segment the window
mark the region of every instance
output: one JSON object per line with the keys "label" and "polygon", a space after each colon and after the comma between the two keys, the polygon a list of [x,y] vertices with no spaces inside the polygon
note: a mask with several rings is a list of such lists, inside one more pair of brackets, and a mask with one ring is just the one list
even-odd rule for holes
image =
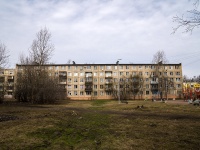
{"label": "window", "polygon": [[126,72],[126,76],[129,76],[129,72]]}
{"label": "window", "polygon": [[74,78],[74,82],[78,82],[78,79],[76,78]]}
{"label": "window", "polygon": [[169,66],[169,69],[173,69],[173,66]]}
{"label": "window", "polygon": [[139,66],[139,69],[142,69],[142,66]]}
{"label": "window", "polygon": [[103,89],[103,85],[100,85],[100,89]]}
{"label": "window", "polygon": [[94,91],[94,96],[97,96],[98,93],[96,92],[98,91]]}
{"label": "window", "polygon": [[104,94],[103,90],[102,92],[101,90],[100,95],[103,96]]}
{"label": "window", "polygon": [[71,85],[67,85],[67,89],[71,89]]}
{"label": "window", "polygon": [[123,66],[121,65],[120,64],[119,69],[123,69]]}
{"label": "window", "polygon": [[84,78],[80,78],[80,82],[84,82]]}
{"label": "window", "polygon": [[171,77],[173,74],[173,72],[170,72]]}
{"label": "window", "polygon": [[68,76],[72,76],[72,73],[70,72],[68,72]]}
{"label": "window", "polygon": [[50,74],[49,72],[49,76],[52,76],[51,72]]}
{"label": "window", "polygon": [[111,69],[111,66],[106,66],[106,69],[109,70]]}
{"label": "window", "polygon": [[60,68],[57,66],[55,66],[55,70],[58,70]]}
{"label": "window", "polygon": [[145,72],[145,75],[148,76],[149,74],[149,72]]}
{"label": "window", "polygon": [[78,85],[74,85],[74,89],[77,89],[78,87]]}
{"label": "window", "polygon": [[149,66],[145,66],[145,69],[149,68]]}
{"label": "window", "polygon": [[74,69],[77,70],[78,68],[78,66],[74,66]]}
{"label": "window", "polygon": [[52,66],[47,67],[50,69],[48,70],[52,70]]}
{"label": "window", "polygon": [[76,72],[74,72],[74,76],[78,76],[78,73]]}
{"label": "window", "polygon": [[116,76],[117,76],[117,72],[114,72],[113,75]]}
{"label": "window", "polygon": [[61,69],[64,70],[65,70],[65,66],[61,66]]}
{"label": "window", "polygon": [[68,66],[68,70],[71,70],[71,66]]}
{"label": "window", "polygon": [[104,66],[100,66],[100,70],[103,70],[104,68]]}
{"label": "window", "polygon": [[146,95],[149,95],[149,91],[146,91]]}
{"label": "window", "polygon": [[150,81],[149,80],[149,78],[146,78],[146,82]]}
{"label": "window", "polygon": [[80,89],[84,89],[84,85],[80,85]]}
{"label": "window", "polygon": [[80,95],[84,95],[84,92],[82,91],[80,91]]}
{"label": "window", "polygon": [[102,78],[100,78],[100,82],[104,82],[104,79]]}
{"label": "window", "polygon": [[91,69],[91,66],[87,66],[87,69]]}
{"label": "window", "polygon": [[58,76],[58,72],[55,72],[55,76]]}
{"label": "window", "polygon": [[67,81],[70,82],[72,81],[71,78],[68,78]]}
{"label": "window", "polygon": [[126,69],[129,69],[129,66],[126,66]]}
{"label": "window", "polygon": [[176,75],[179,76],[181,75],[180,72],[176,72]]}
{"label": "window", "polygon": [[86,95],[91,95],[91,91],[86,91]]}
{"label": "window", "polygon": [[139,75],[142,76],[142,72],[139,72]]}
{"label": "window", "polygon": [[149,84],[146,84],[146,88],[148,89],[149,88]]}
{"label": "window", "polygon": [[155,66],[153,65],[152,64],[151,69],[155,69]]}
{"label": "window", "polygon": [[133,72],[133,76],[137,75],[137,72]]}
{"label": "window", "polygon": [[97,72],[94,72],[94,76],[97,76]]}
{"label": "window", "polygon": [[179,82],[182,80],[180,78],[176,78],[176,81]]}
{"label": "window", "polygon": [[179,69],[179,66],[175,66],[175,69]]}
{"label": "window", "polygon": [[104,72],[100,72],[100,76],[103,76],[104,74]]}
{"label": "window", "polygon": [[124,75],[123,74],[123,72],[120,72],[120,76]]}
{"label": "window", "polygon": [[94,66],[94,70],[97,70],[99,68],[96,66]]}
{"label": "window", "polygon": [[107,91],[106,94],[107,95],[112,95],[112,93]]}
{"label": "window", "polygon": [[94,85],[94,89],[97,89],[97,85]]}
{"label": "window", "polygon": [[117,70],[117,66],[114,66],[114,69]]}
{"label": "window", "polygon": [[181,88],[181,84],[177,84],[177,88]]}
{"label": "window", "polygon": [[96,78],[94,78],[94,82],[97,82],[99,80]]}
{"label": "window", "polygon": [[75,96],[79,94],[78,93],[77,91],[74,91],[74,94]]}
{"label": "window", "polygon": [[136,69],[136,66],[131,67],[134,69]]}
{"label": "window", "polygon": [[72,96],[72,95],[71,91],[68,91],[68,96]]}
{"label": "window", "polygon": [[84,72],[82,72],[81,71],[80,76],[84,76]]}

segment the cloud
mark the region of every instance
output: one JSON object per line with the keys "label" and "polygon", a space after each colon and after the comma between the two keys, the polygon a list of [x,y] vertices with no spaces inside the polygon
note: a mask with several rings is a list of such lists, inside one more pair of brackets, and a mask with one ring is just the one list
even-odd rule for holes
{"label": "cloud", "polygon": [[18,56],[20,52],[27,52],[36,34],[42,27],[46,26],[52,32],[52,40],[56,49],[52,61],[56,63],[66,63],[69,58],[79,63],[115,63],[118,58],[122,58],[122,63],[151,63],[153,55],[159,50],[164,50],[172,63],[183,63],[184,74],[193,75],[199,75],[198,67],[200,61],[190,65],[185,65],[198,58],[197,55],[190,58],[181,60],[179,59],[183,53],[194,53],[200,47],[199,36],[200,31],[196,30],[192,35],[187,34],[183,34],[181,30],[174,35],[171,35],[172,27],[177,25],[172,22],[172,17],[176,15],[181,15],[187,10],[192,8],[192,4],[185,0],[180,2],[171,0],[164,1],[146,0],[137,1],[133,0],[47,0],[24,0],[20,1],[16,0],[9,2],[2,0],[0,3],[0,15],[1,23],[0,40],[5,43],[10,50],[10,62],[12,67],[18,60]]}

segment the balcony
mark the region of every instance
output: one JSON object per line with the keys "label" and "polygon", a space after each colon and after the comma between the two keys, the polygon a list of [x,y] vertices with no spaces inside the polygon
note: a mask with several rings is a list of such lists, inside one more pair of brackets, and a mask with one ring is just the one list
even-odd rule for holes
{"label": "balcony", "polygon": [[106,86],[105,91],[113,91],[113,88],[111,87],[107,87]]}
{"label": "balcony", "polygon": [[112,75],[106,75],[105,78],[112,78]]}
{"label": "balcony", "polygon": [[9,80],[14,79],[14,76],[8,76],[7,79]]}
{"label": "balcony", "polygon": [[59,82],[59,84],[66,84],[66,82]]}
{"label": "balcony", "polygon": [[13,92],[13,89],[8,89],[5,91],[9,92]]}
{"label": "balcony", "polygon": [[158,84],[158,81],[151,81],[150,84]]}
{"label": "balcony", "polygon": [[85,91],[92,91],[92,87],[87,87],[86,86]]}

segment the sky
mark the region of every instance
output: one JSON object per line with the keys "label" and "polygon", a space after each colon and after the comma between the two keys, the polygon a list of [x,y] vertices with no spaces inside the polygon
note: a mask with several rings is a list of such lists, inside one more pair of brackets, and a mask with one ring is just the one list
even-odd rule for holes
{"label": "sky", "polygon": [[0,0],[0,41],[5,44],[9,52],[9,67],[14,68],[16,63],[19,63],[19,57],[21,53],[28,55],[32,41],[36,38],[36,34],[41,29],[45,27],[50,31],[52,36],[51,41],[55,46],[55,50],[50,61],[53,63],[64,64],[70,60],[74,61],[78,64],[88,63],[95,64],[114,64],[119,58],[121,64],[132,63],[152,63],[153,55],[158,51],[162,49],[165,53],[169,63],[182,63],[183,75],[187,75],[188,77],[192,77],[200,75],[200,28],[196,28],[192,33],[185,33],[183,28],[172,34],[173,28],[178,24],[173,22],[172,18],[177,15],[187,17],[188,15],[187,11],[194,9],[192,1],[186,0],[177,1],[171,0],[83,0]]}

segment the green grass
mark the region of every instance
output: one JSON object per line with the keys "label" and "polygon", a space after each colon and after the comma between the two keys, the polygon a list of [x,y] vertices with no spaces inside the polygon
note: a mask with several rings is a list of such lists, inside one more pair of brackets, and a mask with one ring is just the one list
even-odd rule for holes
{"label": "green grass", "polygon": [[[199,149],[200,145],[200,107],[191,105],[183,105],[157,102],[153,103],[149,101],[129,101],[129,104],[120,104],[116,101],[94,100],[96,101],[69,101],[65,103],[54,105],[27,105],[17,103],[13,104],[0,105],[0,116],[16,116],[17,120],[4,121],[0,122],[0,150],[16,150],[14,149],[21,150],[54,150],[73,149],[77,150],[81,149],[90,150],[97,149],[101,150],[108,149],[120,150],[123,149],[127,150],[132,149],[140,150],[151,149],[186,149]],[[141,106],[142,104],[144,108],[137,108],[137,106]]]}
{"label": "green grass", "polygon": [[92,106],[102,106],[111,101],[109,100],[93,100],[92,102]]}

